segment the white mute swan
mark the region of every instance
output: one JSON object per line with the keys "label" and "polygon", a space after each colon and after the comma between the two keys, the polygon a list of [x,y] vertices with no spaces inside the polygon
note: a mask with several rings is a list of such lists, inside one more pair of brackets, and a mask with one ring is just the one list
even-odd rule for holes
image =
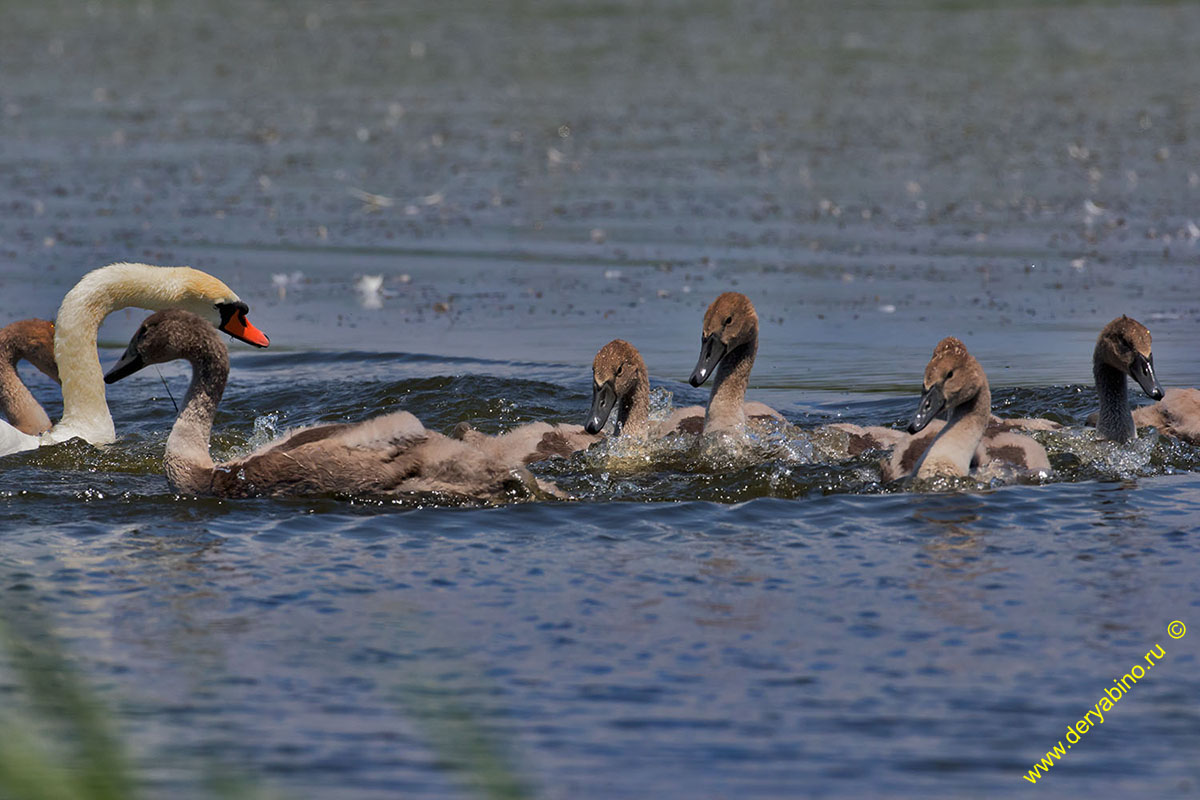
{"label": "white mute swan", "polygon": [[0,454],[35,448],[41,444],[62,442],[77,436],[93,444],[106,444],[115,440],[115,429],[106,403],[104,382],[96,345],[100,323],[113,311],[132,306],[155,310],[178,307],[193,311],[229,335],[259,347],[269,346],[269,339],[246,319],[248,308],[228,286],[209,274],[187,267],[161,267],[131,263],[117,263],[88,272],[64,297],[55,324],[54,354],[61,379],[63,396],[63,416],[59,423],[39,437],[17,436],[16,429],[0,430]]}
{"label": "white mute swan", "polygon": [[212,423],[227,382],[229,367],[227,349],[211,326],[197,316],[177,308],[152,314],[140,327],[121,358],[103,379],[109,384],[150,365],[184,358],[192,365],[193,375],[184,403],[167,441],[164,465],[169,485],[178,492],[228,497],[302,495],[335,493],[370,494],[438,493],[458,498],[496,502],[526,497],[538,491],[539,484],[527,470],[495,459],[473,446],[426,430],[417,418],[408,412],[391,413],[356,424],[333,424],[299,429],[244,458],[215,465],[208,447]]}

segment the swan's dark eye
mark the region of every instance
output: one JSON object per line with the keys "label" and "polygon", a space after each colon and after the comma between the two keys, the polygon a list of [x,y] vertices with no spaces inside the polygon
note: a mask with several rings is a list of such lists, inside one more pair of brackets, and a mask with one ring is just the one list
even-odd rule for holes
{"label": "swan's dark eye", "polygon": [[239,312],[243,317],[248,314],[249,308],[245,302],[238,301],[236,302],[226,302],[214,304],[214,308],[219,312],[222,326],[226,325],[232,317]]}
{"label": "swan's dark eye", "polygon": [[732,316],[727,316],[724,321],[722,325],[726,326],[730,325],[732,321]]}
{"label": "swan's dark eye", "polygon": [[618,377],[622,375],[624,365],[622,365],[617,368],[615,375],[618,376]]}
{"label": "swan's dark eye", "polygon": [[954,370],[950,370],[946,375],[945,379],[948,380],[952,378],[954,374]]}

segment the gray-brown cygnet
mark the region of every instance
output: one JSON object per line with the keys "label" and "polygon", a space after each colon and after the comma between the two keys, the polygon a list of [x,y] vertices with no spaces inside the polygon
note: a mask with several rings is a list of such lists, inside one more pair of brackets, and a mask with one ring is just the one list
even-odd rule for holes
{"label": "gray-brown cygnet", "polygon": [[745,395],[758,346],[758,318],[752,302],[744,295],[736,292],[725,292],[716,298],[708,308],[703,318],[699,361],[689,380],[692,386],[700,386],[712,376],[713,384],[703,423],[703,433],[740,432],[744,430],[748,419],[783,420],[783,415],[760,402],[745,402]]}
{"label": "gray-brown cygnet", "polygon": [[537,482],[526,470],[492,459],[478,449],[428,430],[409,412],[390,413],[360,423],[323,425],[299,429],[245,457],[216,465],[210,457],[209,440],[215,413],[225,388],[229,370],[228,353],[215,328],[198,316],[177,308],[154,313],[139,327],[123,356],[104,378],[110,384],[149,365],[183,358],[192,365],[193,374],[183,406],[168,438],[164,463],[169,486],[180,492],[227,497],[302,495],[337,493],[362,494],[439,494],[461,499],[500,502],[536,492]]}
{"label": "gray-brown cygnet", "polygon": [[[1102,437],[1122,443],[1135,438],[1137,428],[1152,426],[1167,436],[1182,438],[1194,444],[1200,444],[1200,391],[1193,388],[1171,388],[1164,391],[1157,380],[1151,347],[1151,334],[1144,325],[1124,315],[1109,323],[1100,333],[1093,355],[1093,370],[1100,406],[1096,419],[1097,430]],[[1127,390],[1127,377],[1132,377],[1147,395],[1160,402],[1131,410]]]}
{"label": "gray-brown cygnet", "polygon": [[60,380],[54,354],[54,324],[46,320],[27,319],[11,323],[0,331],[0,411],[13,427],[25,434],[38,434],[50,429],[52,424],[47,414],[22,381],[16,369],[17,362],[25,360],[56,382]]}
{"label": "gray-brown cygnet", "polygon": [[638,350],[627,341],[615,339],[600,349],[593,362],[593,391],[592,402],[585,428],[590,433],[596,433],[603,429],[613,410],[616,410],[615,432],[617,436],[646,439],[680,433],[698,433],[703,425],[705,410],[702,406],[691,406],[674,410],[668,420],[652,422],[649,415],[649,401],[650,385],[646,366]]}
{"label": "gray-brown cygnet", "polygon": [[[910,474],[920,478],[967,476],[974,466],[983,466],[996,462],[1027,472],[1050,472],[1050,464],[1043,446],[1029,437],[1004,430],[989,433],[991,396],[987,377],[980,365],[958,338],[948,337],[939,342],[925,370],[923,392],[918,409],[908,429],[913,439],[896,447],[890,459],[884,462],[884,480],[893,480]],[[934,433],[918,436],[944,408],[949,412],[949,420]]]}

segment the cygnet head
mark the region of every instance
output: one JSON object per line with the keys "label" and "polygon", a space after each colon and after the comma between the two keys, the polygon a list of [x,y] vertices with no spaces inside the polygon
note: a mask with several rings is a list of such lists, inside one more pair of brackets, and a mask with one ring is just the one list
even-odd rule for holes
{"label": "cygnet head", "polygon": [[40,319],[27,319],[12,323],[3,330],[11,355],[18,359],[23,358],[44,374],[59,382],[57,363],[54,356],[54,323]]}
{"label": "cygnet head", "polygon": [[602,430],[618,400],[631,394],[643,378],[647,375],[644,361],[635,347],[626,341],[616,338],[600,349],[593,362],[593,394],[591,407],[585,427],[586,433],[595,434]]}
{"label": "cygnet head", "polygon": [[157,312],[146,319],[134,334],[125,352],[104,377],[105,383],[111,384],[139,371],[148,366],[182,359],[193,361],[198,354],[214,350],[224,352],[224,347],[208,322],[193,313],[180,309],[169,309]]}
{"label": "cygnet head", "polygon": [[697,388],[709,378],[723,358],[737,346],[756,340],[759,322],[753,304],[745,295],[735,292],[725,292],[716,298],[707,310],[703,320],[700,358],[688,382]]}
{"label": "cygnet head", "polygon": [[1109,323],[1100,333],[1094,352],[1094,365],[1106,364],[1133,378],[1148,396],[1156,400],[1162,399],[1163,391],[1155,376],[1151,346],[1151,334],[1147,328],[1135,320],[1123,315]]}
{"label": "cygnet head", "polygon": [[954,337],[947,337],[938,343],[925,371],[923,393],[917,410],[907,430],[910,434],[920,432],[945,408],[954,408],[973,399],[987,383],[987,378],[981,366],[960,340]]}

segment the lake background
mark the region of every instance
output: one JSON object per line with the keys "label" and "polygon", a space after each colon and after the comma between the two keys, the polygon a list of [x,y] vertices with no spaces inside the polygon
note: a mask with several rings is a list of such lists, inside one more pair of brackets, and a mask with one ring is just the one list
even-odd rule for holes
{"label": "lake background", "polygon": [[[583,422],[595,350],[618,335],[640,347],[658,389],[697,403],[707,395],[688,386],[705,306],[727,288],[750,295],[764,325],[750,392],[805,428],[835,419],[890,425],[913,413],[926,360],[940,337],[959,335],[990,374],[998,413],[1049,415],[1078,426],[1092,409],[1090,356],[1099,328],[1124,312],[1150,326],[1163,386],[1200,385],[1200,7],[1191,4],[773,3],[251,3],[0,3],[0,320],[50,316],[82,272],[120,259],[197,266],[227,281],[274,343],[263,353],[237,345],[213,451],[224,457],[289,426],[408,409],[440,431],[465,418],[490,431],[538,418]],[[535,797],[993,797],[1032,791],[1021,777],[1117,678],[1158,642],[1168,657],[1043,779],[1055,795],[1184,797],[1200,791],[1195,635],[1169,641],[1164,628],[1199,609],[1197,451],[1160,442],[1139,458],[1057,462],[1060,481],[954,494],[895,494],[871,479],[872,464],[705,464],[654,475],[619,475],[583,457],[542,470],[586,500],[477,510],[410,508],[361,500],[223,502],[173,496],[159,467],[174,408],[151,371],[108,392],[121,443],[101,451],[75,443],[5,459],[0,468],[0,581],[13,614],[44,613],[75,667],[112,712],[152,796],[200,796],[196,775],[219,763],[291,797],[470,797],[472,790],[436,733],[467,720],[500,742]],[[112,362],[145,314],[117,312],[101,330],[101,361]],[[62,403],[41,376],[29,380],[55,419]],[[174,364],[161,370],[178,398],[188,373]],[[355,289],[369,275],[384,276],[380,297]]]}

